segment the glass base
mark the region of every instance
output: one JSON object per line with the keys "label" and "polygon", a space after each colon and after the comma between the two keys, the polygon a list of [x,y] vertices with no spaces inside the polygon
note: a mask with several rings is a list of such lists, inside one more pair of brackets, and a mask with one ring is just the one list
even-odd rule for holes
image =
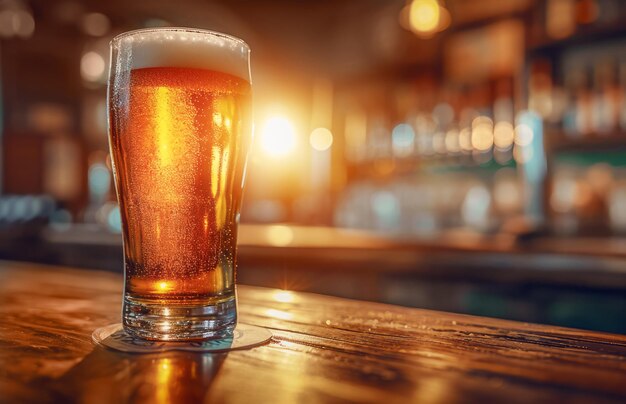
{"label": "glass base", "polygon": [[210,352],[226,352],[234,350],[248,349],[260,346],[270,342],[272,335],[270,331],[264,328],[242,323],[237,324],[232,336],[224,338],[182,342],[174,341],[158,341],[142,339],[127,333],[120,323],[106,326],[95,330],[92,335],[92,340],[96,345],[126,353],[141,353],[150,354],[171,351]]}
{"label": "glass base", "polygon": [[131,298],[126,296],[123,303],[123,328],[129,334],[142,339],[162,341],[186,341],[227,338],[232,337],[237,321],[236,300],[234,296],[204,305],[165,305],[139,299]]}

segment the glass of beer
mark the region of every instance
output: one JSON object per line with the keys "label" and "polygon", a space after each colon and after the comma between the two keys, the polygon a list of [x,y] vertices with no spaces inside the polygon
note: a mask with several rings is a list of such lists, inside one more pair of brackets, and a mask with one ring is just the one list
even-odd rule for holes
{"label": "glass of beer", "polygon": [[116,36],[111,43],[111,65],[108,90],[109,138],[115,183],[122,218],[125,274],[123,305],[123,324],[125,331],[136,337],[155,340],[179,341],[231,337],[237,318],[235,279],[237,230],[247,155],[252,136],[251,91],[248,45],[240,39],[216,32],[183,28],[160,28],[134,31]]}

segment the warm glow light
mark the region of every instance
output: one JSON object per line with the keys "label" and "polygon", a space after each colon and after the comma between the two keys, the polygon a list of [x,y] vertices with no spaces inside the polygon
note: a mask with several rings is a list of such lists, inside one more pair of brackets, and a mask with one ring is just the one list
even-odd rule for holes
{"label": "warm glow light", "polygon": [[105,61],[103,57],[98,53],[93,51],[89,51],[82,56],[80,66],[81,74],[84,80],[92,82],[99,81],[103,77],[105,70]]}
{"label": "warm glow light", "polygon": [[486,125],[493,126],[493,120],[486,116],[482,115],[477,117],[472,121],[472,128],[476,128],[478,126],[482,125]]}
{"label": "warm glow light", "polygon": [[410,5],[409,14],[409,22],[412,29],[418,32],[422,32],[427,33],[435,31],[439,25],[440,21],[440,7],[437,0],[413,0]]}
{"label": "warm glow light", "polygon": [[285,303],[289,303],[294,301],[294,296],[292,292],[284,290],[276,291],[273,295],[273,299],[279,302]]}
{"label": "warm glow light", "polygon": [[333,142],[333,137],[332,133],[328,128],[320,127],[315,129],[311,132],[309,140],[311,145],[315,150],[322,151],[326,150],[330,148]]}
{"label": "warm glow light", "polygon": [[471,132],[468,128],[464,128],[460,131],[459,136],[459,144],[461,148],[465,151],[471,151],[472,149],[471,136]]}
{"label": "warm glow light", "polygon": [[471,141],[473,148],[479,151],[487,151],[493,146],[494,142],[493,125],[493,121],[489,118],[485,116],[479,116],[473,120],[472,124],[472,128]]}
{"label": "warm glow light", "polygon": [[277,157],[287,155],[295,149],[296,143],[296,135],[294,127],[288,119],[280,116],[276,116],[267,120],[262,129],[260,138],[261,146],[264,152],[271,156]]}
{"label": "warm glow light", "polygon": [[275,225],[269,227],[267,231],[268,241],[271,245],[280,247],[289,245],[293,240],[294,237],[293,230],[287,226],[279,225]]}
{"label": "warm glow light", "polygon": [[400,25],[404,28],[423,38],[430,38],[436,33],[444,30],[450,25],[451,19],[450,14],[446,8],[439,5],[438,0],[413,0],[401,10],[399,18]]}
{"label": "warm glow light", "polygon": [[501,121],[501,122],[496,123],[494,130],[494,142],[495,146],[501,150],[506,150],[510,148],[513,143],[514,139],[514,129],[512,124],[508,122]]}
{"label": "warm glow light", "polygon": [[459,132],[455,129],[451,129],[446,133],[445,138],[445,143],[446,149],[450,152],[455,153],[460,151],[461,149],[460,141],[459,136]]}

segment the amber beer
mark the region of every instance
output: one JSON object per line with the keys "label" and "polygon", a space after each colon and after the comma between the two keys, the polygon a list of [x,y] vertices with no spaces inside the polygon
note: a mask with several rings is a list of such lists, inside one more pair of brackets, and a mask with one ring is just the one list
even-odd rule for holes
{"label": "amber beer", "polygon": [[165,340],[183,340],[228,336],[236,325],[235,276],[237,228],[247,151],[251,136],[251,89],[249,77],[249,50],[246,44],[235,38],[211,32],[182,29],[137,30],[117,37],[112,41],[112,60],[109,90],[110,147],[113,159],[116,188],[122,216],[125,263],[125,283],[123,322],[126,331],[143,338]]}

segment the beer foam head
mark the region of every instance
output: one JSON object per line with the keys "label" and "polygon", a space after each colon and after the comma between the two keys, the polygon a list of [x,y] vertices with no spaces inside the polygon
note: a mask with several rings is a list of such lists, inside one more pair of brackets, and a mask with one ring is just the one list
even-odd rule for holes
{"label": "beer foam head", "polygon": [[201,68],[230,74],[250,81],[249,60],[249,47],[244,41],[228,35],[204,30],[184,28],[157,28],[133,31],[119,35],[111,41],[113,52],[117,52],[119,58],[114,58],[116,65],[111,67],[118,73],[129,70],[150,67],[180,67]]}

